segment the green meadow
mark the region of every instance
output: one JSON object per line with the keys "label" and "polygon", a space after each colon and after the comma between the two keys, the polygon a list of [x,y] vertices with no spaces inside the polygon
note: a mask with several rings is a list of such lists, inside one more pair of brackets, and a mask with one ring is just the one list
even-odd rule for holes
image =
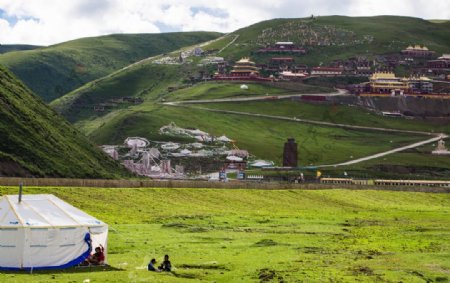
{"label": "green meadow", "polygon": [[398,118],[382,116],[372,111],[359,107],[336,104],[330,104],[312,103],[282,99],[284,100],[269,101],[235,102],[202,104],[201,107],[216,109],[246,112],[260,114],[264,114],[311,120],[360,126],[387,128],[403,130],[408,130],[430,132],[439,132],[450,133],[450,124],[447,120],[419,119],[421,118],[412,119]]}
{"label": "green meadow", "polygon": [[[46,187],[42,188],[26,188],[25,193],[52,193],[79,208],[109,224],[108,261],[110,268],[75,268],[51,271],[37,271],[32,274],[4,272],[0,274],[0,282],[82,282],[87,279],[92,282],[448,282],[450,277],[450,198],[448,194],[417,193],[412,192],[333,190],[239,190],[217,189],[159,189],[57,188]],[[169,254],[175,269],[170,273],[155,273],[146,271],[146,265],[153,256],[160,262],[165,254]],[[18,188],[0,187],[1,194],[16,194]]]}
{"label": "green meadow", "polygon": [[295,137],[299,144],[299,162],[303,165],[331,164],[382,152],[400,146],[423,140],[424,136],[398,133],[388,133],[337,128],[304,124],[292,121],[284,121],[266,118],[217,113],[204,110],[181,107],[167,106],[144,103],[129,110],[116,111],[98,119],[81,122],[76,124],[91,139],[98,144],[121,144],[126,137],[135,136],[141,136],[156,141],[166,140],[179,141],[185,140],[159,134],[159,128],[172,122],[181,127],[189,127],[198,128],[216,136],[224,135],[235,140],[238,147],[247,150],[258,158],[268,159],[280,164],[282,159],[283,145],[287,138]]}
{"label": "green meadow", "polygon": [[[191,87],[178,90],[166,96],[169,101],[175,100],[180,101],[185,100],[208,99],[213,99],[237,97],[262,96],[263,95],[284,95],[288,94],[333,92],[333,89],[325,87],[306,85],[308,84],[296,84],[296,90],[291,90],[273,86],[269,84],[255,83],[233,83],[216,81],[205,83],[197,84]],[[241,89],[242,84],[246,85],[249,89]]]}

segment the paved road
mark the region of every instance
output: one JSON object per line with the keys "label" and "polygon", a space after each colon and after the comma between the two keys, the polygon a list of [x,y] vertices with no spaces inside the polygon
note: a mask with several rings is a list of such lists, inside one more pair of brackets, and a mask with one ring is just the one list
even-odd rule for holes
{"label": "paved road", "polygon": [[260,95],[256,96],[238,97],[224,98],[212,99],[190,100],[180,101],[168,102],[162,103],[166,105],[195,104],[215,103],[232,102],[238,102],[259,101],[285,99],[295,97],[300,97],[305,95],[310,96],[335,96],[348,95],[348,91],[343,89],[337,89],[337,91],[332,93],[321,93],[299,94],[275,95]]}
{"label": "paved road", "polygon": [[432,136],[439,135],[439,133],[435,133],[427,132],[396,129],[376,127],[361,126],[346,124],[328,122],[290,117],[273,115],[254,113],[238,111],[216,109],[204,107],[192,106],[187,105],[188,103],[183,102],[179,103],[167,102],[168,103],[163,103],[164,105],[197,109],[202,110],[219,113],[240,115],[281,120],[311,124],[323,126],[336,127],[350,129],[361,130],[376,131],[396,133],[403,133],[423,135]]}
{"label": "paved road", "polygon": [[448,136],[444,134],[441,134],[437,136],[432,138],[412,144],[387,151],[380,153],[368,156],[362,158],[356,159],[341,163],[326,165],[319,165],[316,167],[336,167],[350,165],[377,158],[409,149],[414,148],[437,141],[441,139],[447,138]]}

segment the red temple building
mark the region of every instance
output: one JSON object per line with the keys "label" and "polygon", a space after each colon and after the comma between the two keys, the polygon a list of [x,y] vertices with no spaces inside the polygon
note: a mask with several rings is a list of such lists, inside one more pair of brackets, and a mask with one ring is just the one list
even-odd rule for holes
{"label": "red temple building", "polygon": [[431,69],[450,70],[450,54],[443,54],[442,56],[435,60],[431,60],[427,61],[427,65],[426,63],[427,68]]}
{"label": "red temple building", "polygon": [[219,80],[251,80],[268,81],[272,80],[269,78],[261,77],[259,72],[259,68],[257,67],[255,63],[248,58],[243,58],[237,61],[228,75],[219,74],[217,73],[214,77],[214,79]]}

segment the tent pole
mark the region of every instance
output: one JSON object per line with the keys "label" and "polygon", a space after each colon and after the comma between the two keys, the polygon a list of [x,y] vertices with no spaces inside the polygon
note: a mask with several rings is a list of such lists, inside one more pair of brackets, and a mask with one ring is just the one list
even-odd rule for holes
{"label": "tent pole", "polygon": [[18,201],[20,204],[22,200],[22,196],[23,184],[24,183],[20,182],[19,187],[19,192]]}

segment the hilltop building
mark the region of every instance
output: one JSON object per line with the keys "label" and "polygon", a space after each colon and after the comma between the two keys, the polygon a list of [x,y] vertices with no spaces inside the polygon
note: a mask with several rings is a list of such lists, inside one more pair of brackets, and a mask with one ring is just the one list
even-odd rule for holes
{"label": "hilltop building", "polygon": [[269,63],[271,67],[283,67],[292,66],[295,62],[294,58],[292,57],[273,57],[270,59],[270,63]]}
{"label": "hilltop building", "polygon": [[415,93],[419,93],[428,94],[433,92],[433,85],[430,79],[426,77],[416,77],[404,78],[396,77],[394,73],[390,72],[378,72],[373,74],[370,78],[369,84],[371,93],[387,94],[396,95],[402,95]]}
{"label": "hilltop building", "polygon": [[301,80],[307,77],[308,75],[307,73],[299,72],[286,71],[282,71],[280,74],[280,78],[286,80],[292,81]]}
{"label": "hilltop building", "polygon": [[426,67],[431,70],[434,71],[439,70],[446,71],[450,71],[450,54],[443,54],[443,55],[435,60],[431,60],[427,61]]}
{"label": "hilltop building", "polygon": [[420,45],[415,45],[414,47],[410,45],[405,49],[401,51],[402,54],[407,56],[416,57],[429,57],[434,55],[435,53],[435,52],[430,50],[425,46],[421,47]]}
{"label": "hilltop building", "polygon": [[342,75],[344,70],[342,67],[313,67],[311,71],[311,75],[314,76],[335,76]]}
{"label": "hilltop building", "polygon": [[272,80],[269,78],[265,78],[260,76],[259,69],[254,62],[247,58],[243,58],[237,61],[228,75],[217,73],[215,74],[214,79],[219,80],[251,80],[268,81]]}
{"label": "hilltop building", "polygon": [[305,48],[297,47],[293,42],[287,41],[289,42],[276,42],[273,46],[269,46],[258,50],[259,53],[288,53],[305,54],[306,52]]}
{"label": "hilltop building", "polygon": [[394,73],[390,72],[378,72],[373,74],[370,78],[370,89],[371,93],[399,94],[403,95],[410,91],[410,88],[407,82],[401,78],[396,77]]}
{"label": "hilltop building", "polygon": [[238,61],[234,65],[232,71],[231,69],[230,75],[234,77],[258,77],[259,75],[259,71],[254,62],[252,60],[251,62],[249,58],[243,58]]}
{"label": "hilltop building", "polygon": [[410,77],[408,80],[412,93],[421,94],[429,94],[433,93],[433,84],[429,78],[427,77]]}

